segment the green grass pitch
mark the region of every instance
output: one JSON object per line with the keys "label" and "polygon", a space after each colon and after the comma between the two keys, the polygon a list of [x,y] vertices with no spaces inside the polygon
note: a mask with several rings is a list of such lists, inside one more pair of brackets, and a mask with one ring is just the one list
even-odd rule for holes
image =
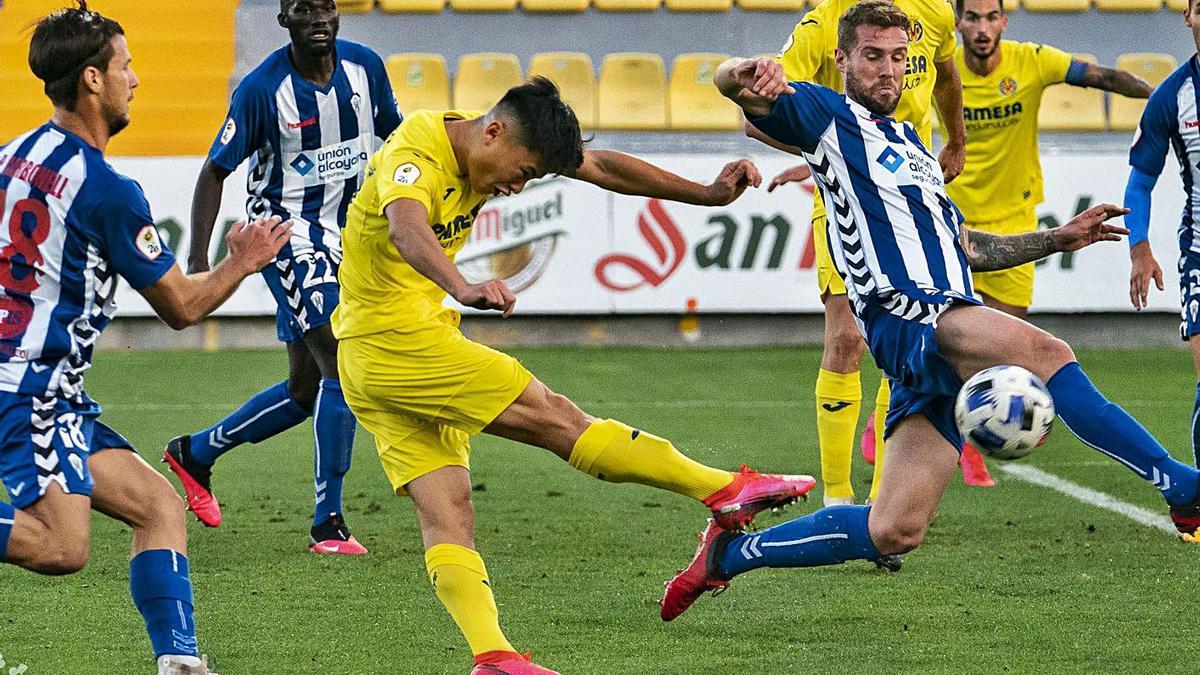
{"label": "green grass pitch", "polygon": [[[992,490],[952,484],[923,547],[907,557],[903,572],[890,575],[862,562],[815,570],[763,570],[738,579],[724,596],[704,599],[671,625],[660,622],[656,603],[664,581],[690,558],[705,510],[681,497],[638,486],[604,484],[580,474],[546,452],[482,436],[473,451],[478,537],[510,640],[545,665],[570,674],[835,673],[1200,672],[1196,654],[1200,595],[1200,549],[1123,517],[994,472],[1000,485]],[[201,646],[221,675],[284,673],[460,673],[470,670],[470,652],[424,579],[422,549],[411,502],[391,495],[368,434],[360,430],[346,493],[349,523],[371,554],[361,558],[322,557],[307,552],[313,458],[310,427],[301,426],[263,444],[238,448],[220,462],[214,480],[226,523],[213,531],[190,521],[190,547]],[[513,351],[542,379],[596,415],[614,417],[667,437],[691,456],[712,465],[819,474],[812,389],[820,352],[812,349],[699,350],[527,349]],[[0,565],[0,652],[10,667],[24,662],[30,674],[152,673],[149,644],[127,591],[128,528],[95,516],[90,564],[74,577],[48,578]],[[155,466],[166,439],[211,424],[246,397],[285,376],[282,352],[168,353],[100,353],[88,389],[105,407],[103,419],[127,436]],[[1187,435],[1195,384],[1190,355],[1182,350],[1082,352],[1081,361],[1104,391],[1148,425],[1181,459],[1189,455]],[[1114,462],[1080,444],[1061,425],[1027,463],[1149,509],[1164,511],[1157,492]],[[854,483],[860,499],[868,493],[869,469],[856,453]],[[808,503],[791,507],[787,515],[801,515],[819,506],[819,488]],[[877,374],[866,368],[863,399],[872,402]],[[780,518],[766,513],[759,522],[767,526]]]}

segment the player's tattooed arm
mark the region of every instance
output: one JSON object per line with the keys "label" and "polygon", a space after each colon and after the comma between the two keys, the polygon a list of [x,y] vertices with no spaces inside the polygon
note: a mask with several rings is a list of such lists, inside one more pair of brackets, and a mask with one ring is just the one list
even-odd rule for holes
{"label": "player's tattooed arm", "polygon": [[982,272],[1006,269],[1043,258],[1055,252],[1049,230],[1009,236],[994,235],[964,228],[963,245],[970,268],[976,272]]}
{"label": "player's tattooed arm", "polygon": [[1126,71],[1106,67],[1088,63],[1083,74],[1083,84],[1088,87],[1098,88],[1119,94],[1127,97],[1144,99],[1149,98],[1154,89],[1150,84],[1138,77]]}
{"label": "player's tattooed arm", "polygon": [[961,229],[961,240],[970,268],[977,272],[1001,270],[1038,260],[1056,252],[1074,251],[1101,241],[1119,241],[1122,235],[1128,235],[1128,229],[1106,223],[1108,219],[1126,214],[1130,210],[1110,204],[1102,204],[1081,213],[1064,225],[1057,228],[1010,236],[994,235],[966,228]]}

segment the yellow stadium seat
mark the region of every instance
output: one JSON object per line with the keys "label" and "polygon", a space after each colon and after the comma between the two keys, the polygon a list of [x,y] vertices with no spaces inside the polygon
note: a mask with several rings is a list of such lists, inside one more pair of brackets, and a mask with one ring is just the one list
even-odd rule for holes
{"label": "yellow stadium seat", "polygon": [[1080,12],[1087,12],[1090,8],[1091,0],[1023,0],[1023,6],[1026,11],[1035,12],[1055,12],[1059,13]]}
{"label": "yellow stadium seat", "polygon": [[563,100],[570,105],[575,112],[581,127],[590,129],[596,127],[596,85],[593,64],[589,56],[585,53],[565,52],[550,52],[535,55],[530,63],[529,78],[537,75],[544,76],[552,81],[559,87]]}
{"label": "yellow stadium seat", "polygon": [[365,13],[371,11],[375,3],[375,0],[337,0],[337,8],[340,13],[353,14]]}
{"label": "yellow stadium seat", "polygon": [[1188,8],[1188,0],[1166,0],[1166,5],[1169,10],[1177,12],[1186,11]]}
{"label": "yellow stadium seat", "polygon": [[450,5],[453,10],[459,12],[513,12],[516,8],[517,0],[450,0]]}
{"label": "yellow stadium seat", "polygon": [[441,110],[450,109],[450,93],[449,78],[445,61],[441,54],[417,53],[390,55],[386,61],[386,67],[393,90],[401,111],[406,114],[419,109]]}
{"label": "yellow stadium seat", "polygon": [[593,6],[600,11],[625,12],[651,12],[659,10],[662,4],[662,0],[593,0]]}
{"label": "yellow stadium seat", "polygon": [[532,12],[573,13],[586,12],[589,6],[589,0],[521,0],[521,6],[525,11]]}
{"label": "yellow stadium seat", "polygon": [[[1047,88],[1044,92],[1039,113],[1039,128],[1051,131],[1103,131],[1106,126],[1104,103],[1104,93],[1101,89],[1079,87],[1061,83]],[[1090,63],[1097,63],[1096,57],[1089,54],[1074,54],[1073,59]]]}
{"label": "yellow stadium seat", "polygon": [[[1116,69],[1125,70],[1145,80],[1152,86],[1156,87],[1177,68],[1177,63],[1174,57],[1168,54],[1154,53],[1132,53],[1119,56],[1115,64]],[[1110,128],[1115,131],[1129,131],[1135,129],[1139,123],[1141,114],[1146,102],[1141,99],[1131,99],[1114,94],[1111,98],[1110,119]]]}
{"label": "yellow stadium seat", "polygon": [[1003,9],[1007,13],[1017,12],[1020,7],[1020,0],[1002,0]]}
{"label": "yellow stadium seat", "polygon": [[646,53],[616,53],[606,56],[602,62],[598,88],[598,122],[601,129],[650,130],[666,129],[667,125],[666,90],[666,76],[662,59],[658,54]]}
{"label": "yellow stadium seat", "polygon": [[799,12],[802,11],[806,4],[805,0],[738,0],[737,3],[740,8],[747,11]]}
{"label": "yellow stadium seat", "polygon": [[679,12],[727,12],[731,10],[732,6],[732,0],[664,0],[668,10]]}
{"label": "yellow stadium seat", "polygon": [[502,53],[477,53],[464,55],[459,58],[454,87],[454,108],[468,110],[487,111],[500,99],[507,90],[522,83],[523,79],[520,63],[515,55]]}
{"label": "yellow stadium seat", "polygon": [[743,119],[739,108],[719,93],[711,80],[716,69],[729,56],[724,54],[696,53],[679,55],[674,61],[668,89],[668,105],[670,128],[678,130],[735,130],[743,127]]}
{"label": "yellow stadium seat", "polygon": [[439,13],[444,11],[446,4],[446,0],[378,0],[378,6],[380,10],[384,12],[405,13]]}
{"label": "yellow stadium seat", "polygon": [[1163,6],[1163,0],[1095,0],[1096,8],[1101,11],[1110,12],[1157,12],[1161,10]]}

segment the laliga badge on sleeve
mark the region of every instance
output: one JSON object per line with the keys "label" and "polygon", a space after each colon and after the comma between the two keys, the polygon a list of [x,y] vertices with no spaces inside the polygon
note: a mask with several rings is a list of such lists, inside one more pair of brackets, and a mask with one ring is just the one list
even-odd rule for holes
{"label": "laliga badge on sleeve", "polygon": [[234,119],[230,117],[224,127],[220,137],[220,141],[223,145],[227,145],[233,138],[236,134],[236,125]]}
{"label": "laliga badge on sleeve", "polygon": [[401,185],[413,185],[420,177],[421,173],[418,167],[412,163],[404,163],[397,167],[393,177],[394,182]]}
{"label": "laliga badge on sleeve", "polygon": [[138,233],[136,237],[136,247],[148,260],[155,260],[163,252],[163,247],[156,225],[150,224],[143,227]]}

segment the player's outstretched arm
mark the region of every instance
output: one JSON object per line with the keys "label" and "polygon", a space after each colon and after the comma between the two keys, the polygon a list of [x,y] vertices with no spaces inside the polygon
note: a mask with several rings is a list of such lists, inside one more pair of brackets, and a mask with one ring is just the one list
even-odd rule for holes
{"label": "player's outstretched arm", "polygon": [[208,159],[202,168],[196,182],[191,211],[191,237],[188,262],[188,273],[204,272],[210,269],[208,254],[210,240],[219,211],[223,192],[223,182],[230,175],[230,171]]}
{"label": "player's outstretched arm", "polygon": [[1126,71],[1106,67],[1095,64],[1087,63],[1080,83],[1084,86],[1098,88],[1128,97],[1144,99],[1149,98],[1154,89],[1150,84],[1138,77]]}
{"label": "player's outstretched arm", "polygon": [[977,272],[1001,270],[1038,260],[1054,253],[1074,251],[1101,241],[1120,241],[1122,236],[1130,233],[1127,229],[1107,223],[1108,219],[1126,214],[1130,210],[1110,204],[1101,204],[1083,212],[1061,227],[1024,234],[1007,236],[990,234],[966,228],[962,229],[962,242],[970,268]]}
{"label": "player's outstretched arm", "polygon": [[245,277],[257,272],[274,258],[291,235],[292,221],[281,222],[280,218],[276,216],[250,223],[240,222],[234,225],[227,236],[229,256],[210,271],[187,275],[174,265],[159,280],[140,291],[155,311],[172,329],[179,330],[198,323],[229,298]]}
{"label": "player's outstretched arm", "polygon": [[647,162],[620,152],[603,150],[586,150],[582,164],[575,174],[576,178],[616,193],[648,197],[704,206],[721,206],[736,200],[747,187],[761,185],[761,175],[752,161],[746,159],[736,160],[725,165],[715,180],[707,185],[694,182]]}
{"label": "player's outstretched arm", "polygon": [[943,125],[942,134],[946,141],[938,157],[945,183],[952,182],[961,172],[965,163],[966,130],[962,113],[963,107],[961,76],[957,69],[954,58],[935,64],[937,74],[933,94]]}
{"label": "player's outstretched arm", "polygon": [[429,225],[428,208],[416,199],[399,198],[389,203],[383,210],[388,220],[390,240],[405,261],[420,274],[431,280],[462,305],[485,310],[499,310],[505,318],[511,315],[517,299],[502,280],[495,279],[476,284],[469,283],[445,253]]}

